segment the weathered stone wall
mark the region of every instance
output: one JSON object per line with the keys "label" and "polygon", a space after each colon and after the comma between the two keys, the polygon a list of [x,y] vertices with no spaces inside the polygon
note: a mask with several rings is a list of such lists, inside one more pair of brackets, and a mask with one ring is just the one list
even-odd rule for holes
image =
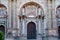
{"label": "weathered stone wall", "polygon": [[[8,19],[7,19],[7,27],[6,28],[9,28],[7,31],[9,31],[10,32],[10,30],[13,30],[13,31],[11,31],[13,33],[15,32],[16,33],[16,31],[15,30],[18,30],[18,34],[21,35],[19,34],[20,32],[21,31],[20,26],[21,24],[20,24],[20,20],[18,16],[20,15],[21,12],[21,9],[23,7],[24,4],[28,3],[28,2],[34,2],[40,5],[42,8],[44,12],[45,17],[44,17],[44,28],[43,29],[44,30],[44,34],[47,35],[46,33],[48,33],[49,32],[49,35],[51,33],[51,35],[58,36],[58,26],[57,26],[57,19],[56,19],[56,8],[57,8],[57,6],[59,6],[60,5],[60,0],[53,0],[51,1],[51,0],[14,0],[14,1],[11,1],[11,0],[0,0],[0,4],[4,4],[7,7],[7,15],[8,15]],[[29,19],[26,19],[29,20],[27,23],[30,21]],[[23,26],[27,26],[27,24]],[[54,34],[53,34],[53,31],[54,31]],[[35,20],[32,20],[35,21]],[[12,28],[10,29],[10,28]],[[47,29],[49,29],[47,30]],[[46,32],[46,31],[48,31]],[[13,15],[13,16],[12,15]],[[25,22],[26,23],[26,22]],[[37,23],[36,23],[37,24]],[[52,29],[52,30],[51,30]]]}

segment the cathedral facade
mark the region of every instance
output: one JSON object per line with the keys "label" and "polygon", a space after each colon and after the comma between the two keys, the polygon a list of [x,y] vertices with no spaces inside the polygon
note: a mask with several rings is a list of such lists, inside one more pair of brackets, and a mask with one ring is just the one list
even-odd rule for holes
{"label": "cathedral facade", "polygon": [[2,31],[4,33],[5,37],[5,39],[9,38],[16,39],[18,38],[18,40],[21,40],[19,39],[24,40],[30,39],[43,40],[59,40],[60,38],[60,0],[0,0],[0,31]]}

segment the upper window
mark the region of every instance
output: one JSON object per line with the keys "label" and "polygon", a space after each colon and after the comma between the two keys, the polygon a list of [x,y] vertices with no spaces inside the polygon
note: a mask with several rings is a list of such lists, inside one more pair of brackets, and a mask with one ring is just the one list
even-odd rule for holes
{"label": "upper window", "polygon": [[6,9],[7,9],[5,5],[1,4],[0,5],[0,17],[4,17],[4,16],[6,13]]}
{"label": "upper window", "polygon": [[60,19],[60,8],[57,8],[57,14],[59,17]]}
{"label": "upper window", "polygon": [[0,16],[3,16],[4,14],[4,10],[0,9]]}

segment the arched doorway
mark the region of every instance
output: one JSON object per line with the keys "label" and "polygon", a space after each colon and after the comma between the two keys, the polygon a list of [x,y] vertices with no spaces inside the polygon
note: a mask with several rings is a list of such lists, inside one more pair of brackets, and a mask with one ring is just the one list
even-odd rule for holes
{"label": "arched doorway", "polygon": [[0,25],[0,31],[2,31],[5,35],[5,27],[2,25]]}
{"label": "arched doorway", "polygon": [[60,26],[58,26],[58,30],[59,40],[60,38]]}
{"label": "arched doorway", "polygon": [[[8,21],[6,21],[7,17],[7,8],[4,4],[0,4],[0,18],[1,24],[3,23],[4,24],[6,22]],[[0,31],[2,31],[5,35],[5,27],[6,26],[2,25],[0,25]]]}
{"label": "arched doorway", "polygon": [[27,25],[27,39],[36,39],[36,26],[34,22],[29,22]]}

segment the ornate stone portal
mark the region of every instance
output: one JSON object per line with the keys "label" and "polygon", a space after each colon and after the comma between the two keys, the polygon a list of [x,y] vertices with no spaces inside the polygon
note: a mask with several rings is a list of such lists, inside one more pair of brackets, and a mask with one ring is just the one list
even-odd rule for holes
{"label": "ornate stone portal", "polygon": [[[44,13],[42,7],[36,3],[33,2],[30,2],[23,5],[23,7],[21,8],[21,11],[20,11],[21,12],[19,16],[20,19],[20,34],[22,34],[20,35],[22,37],[22,40],[23,38],[30,39],[28,35],[28,28],[29,27],[28,24],[29,22],[32,22],[35,23],[36,26],[36,30],[35,33],[37,34],[35,36],[37,37],[35,39],[38,39],[39,36],[43,35],[44,32],[42,32],[44,29],[43,29],[44,28]],[[32,37],[31,39],[34,39],[34,37],[32,37],[32,36],[34,36],[34,35],[32,35],[34,33],[32,32],[32,28],[31,29],[29,29],[31,32],[30,32],[31,34],[30,35],[32,35],[32,36],[30,36],[30,37]],[[32,26],[32,23],[30,27],[34,27]],[[34,28],[33,28],[34,29]],[[41,39],[42,39],[42,38]]]}
{"label": "ornate stone portal", "polygon": [[1,4],[0,5],[0,32],[1,30],[4,34],[6,38],[7,28],[7,9],[5,5]]}

